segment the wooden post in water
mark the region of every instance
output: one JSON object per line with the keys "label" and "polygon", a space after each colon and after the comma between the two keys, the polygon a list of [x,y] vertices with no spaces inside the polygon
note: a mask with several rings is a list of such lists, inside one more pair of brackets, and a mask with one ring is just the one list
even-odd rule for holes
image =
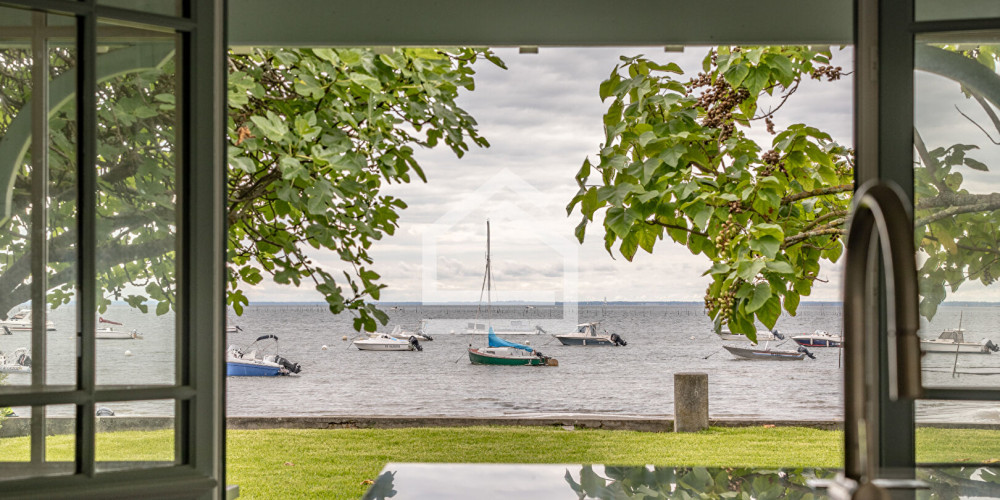
{"label": "wooden post in water", "polygon": [[695,432],[709,429],[708,375],[704,373],[675,373],[674,378],[674,432]]}

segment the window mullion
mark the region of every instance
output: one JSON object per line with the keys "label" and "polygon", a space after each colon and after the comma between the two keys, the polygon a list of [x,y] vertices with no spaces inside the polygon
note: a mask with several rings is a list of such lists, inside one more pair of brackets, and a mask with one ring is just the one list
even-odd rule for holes
{"label": "window mullion", "polygon": [[86,401],[77,405],[76,460],[77,473],[91,476],[95,475],[95,459],[96,423],[94,395],[96,380],[95,346],[96,276],[96,227],[97,185],[96,151],[97,117],[96,102],[97,18],[92,11],[77,17],[78,35],[77,111],[79,123],[78,132],[78,205],[77,220],[78,237],[77,254],[78,271],[76,287],[77,303],[77,388],[89,395]]}

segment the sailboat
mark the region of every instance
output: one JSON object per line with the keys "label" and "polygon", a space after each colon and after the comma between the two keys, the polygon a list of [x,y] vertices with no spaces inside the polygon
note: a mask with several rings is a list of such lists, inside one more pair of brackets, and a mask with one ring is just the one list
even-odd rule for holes
{"label": "sailboat", "polygon": [[[487,336],[487,347],[474,348],[470,345],[468,351],[471,364],[492,365],[558,366],[558,361],[553,358],[546,356],[531,347],[502,339],[495,333],[492,324],[490,324]],[[489,222],[487,219],[487,241],[486,266],[483,285],[486,291],[488,323],[492,322],[492,305],[491,300],[492,278],[490,252],[490,229]]]}

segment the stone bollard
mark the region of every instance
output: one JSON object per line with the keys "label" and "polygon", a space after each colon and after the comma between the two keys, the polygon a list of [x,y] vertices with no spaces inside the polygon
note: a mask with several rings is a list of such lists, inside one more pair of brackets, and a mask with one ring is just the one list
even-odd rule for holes
{"label": "stone bollard", "polygon": [[674,432],[695,432],[709,429],[708,377],[707,373],[675,373],[674,378]]}

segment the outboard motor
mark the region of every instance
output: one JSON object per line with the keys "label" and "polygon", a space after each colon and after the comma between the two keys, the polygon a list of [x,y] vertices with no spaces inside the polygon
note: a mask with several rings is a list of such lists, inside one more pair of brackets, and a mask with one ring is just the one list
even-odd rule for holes
{"label": "outboard motor", "polygon": [[1000,346],[999,346],[995,344],[990,340],[985,340],[983,344],[984,348],[989,351],[993,352],[997,352],[1000,351]]}
{"label": "outboard motor", "polygon": [[801,352],[806,354],[810,359],[816,359],[815,355],[810,352],[809,350],[804,347],[800,346],[797,350],[797,352]]}
{"label": "outboard motor", "polygon": [[10,329],[5,325],[2,325],[2,335],[12,335],[12,333]]}
{"label": "outboard motor", "polygon": [[115,413],[110,409],[106,407],[101,407],[96,410],[96,416],[115,416]]}
{"label": "outboard motor", "polygon": [[627,342],[616,333],[612,333],[610,336],[610,339],[615,346],[626,346]]}
{"label": "outboard motor", "polygon": [[286,359],[280,356],[275,356],[275,363],[286,369],[290,373],[296,374],[300,372],[302,367],[297,363],[293,363]]}
{"label": "outboard motor", "polygon": [[32,360],[31,356],[26,353],[21,353],[18,357],[16,361],[18,365],[29,367],[31,366]]}
{"label": "outboard motor", "polygon": [[423,351],[422,347],[416,337],[412,336],[408,338],[410,344],[413,348],[414,349],[418,351]]}
{"label": "outboard motor", "polygon": [[771,332],[775,339],[782,340],[786,339],[784,335],[779,333],[780,332],[776,329],[772,329]]}

